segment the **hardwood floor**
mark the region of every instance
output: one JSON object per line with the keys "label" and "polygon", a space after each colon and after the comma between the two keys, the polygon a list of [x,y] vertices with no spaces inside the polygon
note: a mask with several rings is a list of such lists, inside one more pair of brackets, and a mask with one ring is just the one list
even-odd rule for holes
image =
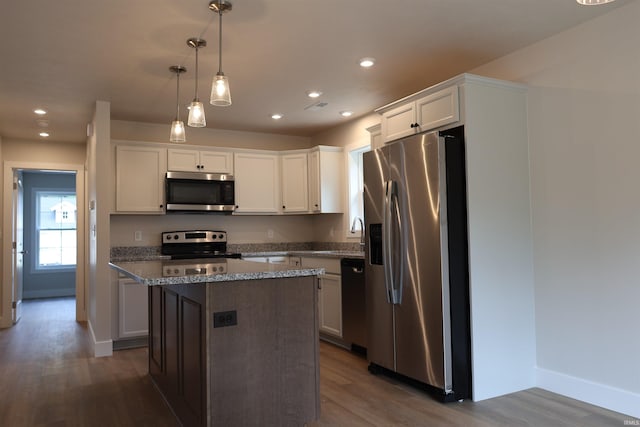
{"label": "hardwood floor", "polygon": [[[75,322],[74,300],[69,298],[24,301],[24,317],[15,327],[0,331],[0,426],[174,426],[178,423],[151,383],[147,373],[147,352],[145,348],[116,351],[111,358],[92,358],[89,346],[89,334],[85,325]],[[623,426],[625,421],[634,421],[630,417],[595,407],[538,389],[534,389],[477,403],[469,402],[442,404],[421,392],[383,376],[373,376],[367,372],[365,359],[326,343],[321,343],[321,419],[310,426],[442,426],[497,427],[501,426],[582,427]]]}

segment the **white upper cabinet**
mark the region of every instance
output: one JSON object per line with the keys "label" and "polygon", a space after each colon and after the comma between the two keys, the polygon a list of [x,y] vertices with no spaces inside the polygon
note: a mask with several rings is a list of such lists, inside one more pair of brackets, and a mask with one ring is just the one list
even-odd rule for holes
{"label": "white upper cabinet", "polygon": [[460,120],[458,86],[454,85],[420,97],[421,92],[376,110],[382,114],[381,129],[383,142],[388,142],[417,133],[435,129]]}
{"label": "white upper cabinet", "polygon": [[116,212],[131,213],[164,213],[164,179],[167,168],[167,150],[163,148],[119,145],[115,149]]}
{"label": "white upper cabinet", "polygon": [[229,152],[213,150],[170,149],[168,149],[167,158],[168,156],[168,171],[202,172],[228,174],[233,174],[233,153]]}
{"label": "white upper cabinet", "polygon": [[312,149],[308,154],[309,194],[309,211],[316,213],[343,213],[343,197],[346,185],[344,177],[345,161],[342,147],[319,146]]}
{"label": "white upper cabinet", "polygon": [[255,151],[257,152],[239,152],[234,154],[235,172],[236,213],[280,213],[280,176],[279,155]]}
{"label": "white upper cabinet", "polygon": [[309,210],[308,205],[308,161],[306,152],[296,153],[282,154],[281,159],[282,181],[282,208],[283,212],[306,212]]}

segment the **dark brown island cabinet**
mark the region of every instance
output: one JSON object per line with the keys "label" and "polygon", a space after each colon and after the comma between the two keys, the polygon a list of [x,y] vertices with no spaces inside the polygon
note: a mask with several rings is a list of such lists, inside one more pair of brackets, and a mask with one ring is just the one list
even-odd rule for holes
{"label": "dark brown island cabinet", "polygon": [[302,426],[318,418],[320,410],[319,389],[317,278],[313,276],[205,283],[159,285],[149,286],[149,369],[152,380],[183,426]]}

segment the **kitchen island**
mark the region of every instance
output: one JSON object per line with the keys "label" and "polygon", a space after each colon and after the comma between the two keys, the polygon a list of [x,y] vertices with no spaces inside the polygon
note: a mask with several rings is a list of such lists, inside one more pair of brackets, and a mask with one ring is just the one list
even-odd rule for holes
{"label": "kitchen island", "polygon": [[300,426],[319,418],[319,392],[317,275],[323,273],[323,269],[307,269],[282,265],[256,263],[235,259],[199,259],[195,260],[162,260],[109,263],[113,268],[138,282],[149,286],[149,372],[154,383],[183,425],[214,426],[224,425],[243,426],[263,425]]}

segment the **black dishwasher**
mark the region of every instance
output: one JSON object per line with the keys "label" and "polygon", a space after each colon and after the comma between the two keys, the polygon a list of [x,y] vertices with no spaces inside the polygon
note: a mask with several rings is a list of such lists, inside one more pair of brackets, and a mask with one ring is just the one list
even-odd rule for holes
{"label": "black dishwasher", "polygon": [[354,258],[342,258],[341,263],[342,312],[343,328],[343,339],[346,344],[351,346],[351,350],[359,353],[366,354],[366,312],[365,291],[364,268],[364,259]]}

